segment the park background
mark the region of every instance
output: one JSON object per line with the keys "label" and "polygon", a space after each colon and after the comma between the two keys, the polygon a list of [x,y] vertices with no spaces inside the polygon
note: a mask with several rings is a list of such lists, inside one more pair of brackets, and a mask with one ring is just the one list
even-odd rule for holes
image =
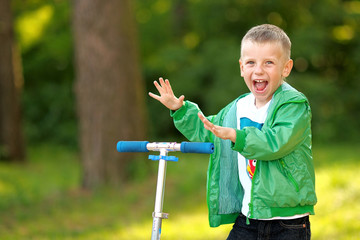
{"label": "park background", "polygon": [[[14,158],[8,150],[6,136],[0,135],[0,239],[150,239],[157,170],[157,163],[146,160],[147,155],[115,153],[116,140],[186,141],[174,128],[168,110],[147,96],[147,91],[154,91],[153,82],[161,76],[170,79],[176,95],[184,94],[187,99],[197,103],[206,115],[214,114],[247,89],[240,76],[238,63],[241,38],[251,26],[264,23],[275,24],[284,29],[292,40],[292,57],[295,66],[287,81],[308,97],[312,108],[313,146],[318,202],[315,209],[316,215],[311,217],[313,239],[360,239],[360,178],[359,172],[360,140],[360,1],[304,0],[299,1],[277,0],[262,1],[258,0],[110,0],[73,1],[63,0],[0,0],[0,12],[2,56],[8,47],[4,43],[8,33],[14,47],[12,66],[1,57],[0,65],[12,67],[19,77],[13,79],[19,101],[1,102],[0,133],[8,128],[5,121],[12,109],[19,109],[19,154]],[[225,239],[231,225],[214,228],[208,227],[205,188],[208,155],[176,154],[180,159],[178,163],[168,163],[164,210],[170,213],[170,218],[163,221],[162,239]],[[4,32],[4,12],[9,14],[13,31]],[[1,84],[0,97],[12,92]],[[5,81],[2,74],[1,83]]]}

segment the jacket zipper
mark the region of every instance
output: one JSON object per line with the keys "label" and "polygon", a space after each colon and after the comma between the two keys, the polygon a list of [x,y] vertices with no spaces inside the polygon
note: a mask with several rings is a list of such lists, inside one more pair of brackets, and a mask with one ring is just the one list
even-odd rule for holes
{"label": "jacket zipper", "polygon": [[249,205],[249,209],[248,213],[246,217],[246,224],[249,225],[250,225],[250,221],[249,219],[252,215],[253,217],[253,186],[254,180],[257,175],[256,175],[258,167],[258,165],[255,169],[254,174],[252,179],[251,190],[250,201]]}
{"label": "jacket zipper", "polygon": [[283,160],[280,161],[280,162],[286,175],[289,180],[293,185],[295,188],[296,192],[299,192],[299,186],[298,184],[292,175],[289,171],[287,167],[287,166]]}

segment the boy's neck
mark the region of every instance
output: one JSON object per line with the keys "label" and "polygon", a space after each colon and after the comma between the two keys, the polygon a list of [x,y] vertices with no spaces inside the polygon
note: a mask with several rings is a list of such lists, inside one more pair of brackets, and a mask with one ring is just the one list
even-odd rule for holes
{"label": "boy's neck", "polygon": [[255,98],[255,102],[254,103],[256,108],[259,109],[263,107],[269,102],[271,101],[271,99],[266,101],[260,101],[256,99]]}

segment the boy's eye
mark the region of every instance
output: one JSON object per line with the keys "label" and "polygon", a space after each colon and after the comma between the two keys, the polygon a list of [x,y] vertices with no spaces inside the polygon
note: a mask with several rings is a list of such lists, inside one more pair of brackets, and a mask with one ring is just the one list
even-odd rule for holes
{"label": "boy's eye", "polygon": [[266,61],[266,63],[267,65],[272,64],[273,64],[273,61]]}
{"label": "boy's eye", "polygon": [[248,61],[245,63],[250,64],[254,64],[254,61]]}

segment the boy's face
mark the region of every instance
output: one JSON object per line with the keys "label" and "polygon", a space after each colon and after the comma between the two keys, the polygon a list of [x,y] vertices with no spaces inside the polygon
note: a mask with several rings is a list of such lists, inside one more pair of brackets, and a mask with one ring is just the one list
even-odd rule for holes
{"label": "boy's face", "polygon": [[267,102],[271,100],[273,94],[283,82],[283,78],[287,77],[290,73],[293,65],[293,61],[285,57],[286,55],[280,43],[275,43],[271,42],[265,43],[255,43],[257,42],[247,41],[243,42],[241,52],[240,65],[241,75],[244,79],[246,84],[249,89],[255,96],[255,104],[257,108],[264,106]]}

